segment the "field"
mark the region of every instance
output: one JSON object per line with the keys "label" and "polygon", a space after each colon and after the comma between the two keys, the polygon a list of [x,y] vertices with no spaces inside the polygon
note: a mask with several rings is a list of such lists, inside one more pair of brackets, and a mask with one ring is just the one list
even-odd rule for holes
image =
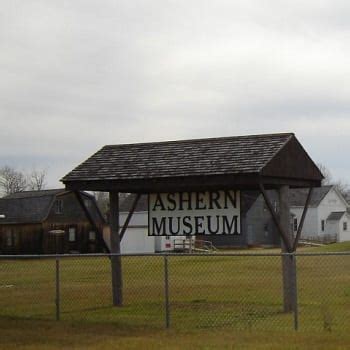
{"label": "field", "polygon": [[[298,256],[297,261],[298,274],[299,332],[294,332],[294,315],[282,313],[281,256],[182,256],[169,257],[170,330],[165,330],[164,285],[164,257],[123,257],[124,307],[118,308],[111,306],[110,265],[108,258],[65,258],[60,261],[60,322],[55,321],[55,261],[50,259],[13,261],[0,260],[0,348],[23,347],[30,349],[45,348],[110,348],[114,345],[119,348],[233,348],[280,348],[283,343],[283,348],[350,348],[350,255],[340,256]],[[343,251],[349,250],[347,244],[334,245],[332,250]],[[303,249],[308,252],[327,251],[329,247]],[[260,251],[264,253],[279,251]]]}

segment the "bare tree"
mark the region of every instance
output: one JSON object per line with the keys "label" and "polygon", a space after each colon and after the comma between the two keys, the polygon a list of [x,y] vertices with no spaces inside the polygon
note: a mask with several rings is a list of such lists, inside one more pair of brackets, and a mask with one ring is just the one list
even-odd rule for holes
{"label": "bare tree", "polygon": [[109,210],[109,193],[107,192],[101,192],[95,191],[93,193],[96,200],[97,205],[103,216],[106,218],[107,214]]}
{"label": "bare tree", "polygon": [[334,180],[334,179],[331,172],[324,164],[318,163],[317,165],[324,177],[323,182],[322,180],[322,185],[332,185],[336,187],[342,195],[346,198],[348,198],[350,193],[350,188],[349,184],[345,181],[340,179],[336,180]]}
{"label": "bare tree", "polygon": [[8,195],[9,194],[26,190],[28,183],[27,178],[24,173],[18,171],[13,168],[8,166],[3,166],[5,167],[0,168],[0,188],[4,194]]}
{"label": "bare tree", "polygon": [[321,163],[317,163],[317,165],[319,169],[324,177],[324,179],[322,181],[322,185],[329,185],[333,184],[333,178],[331,172],[325,165]]}
{"label": "bare tree", "polygon": [[46,178],[47,172],[45,169],[41,170],[34,169],[29,175],[29,182],[28,186],[30,190],[41,190],[45,188],[46,186]]}

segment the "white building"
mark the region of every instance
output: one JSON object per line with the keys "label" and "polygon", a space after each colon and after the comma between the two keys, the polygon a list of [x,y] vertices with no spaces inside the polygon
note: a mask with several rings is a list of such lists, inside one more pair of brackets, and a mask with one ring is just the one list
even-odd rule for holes
{"label": "white building", "polygon": [[[340,192],[333,186],[325,186],[318,188],[314,188],[301,235],[301,238],[308,239],[334,239],[339,242],[346,241],[350,241],[350,217],[348,213],[349,204],[348,204]],[[308,191],[308,189],[295,189],[290,192],[291,213],[295,215],[293,219],[293,229],[295,233],[297,230],[297,226],[300,222]]]}

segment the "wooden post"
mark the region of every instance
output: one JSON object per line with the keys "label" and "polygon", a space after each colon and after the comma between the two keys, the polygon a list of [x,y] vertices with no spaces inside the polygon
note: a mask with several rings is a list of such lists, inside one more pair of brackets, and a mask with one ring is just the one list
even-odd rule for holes
{"label": "wooden post", "polygon": [[[287,255],[282,257],[283,288],[283,298],[284,312],[291,312],[296,310],[296,261],[294,255]],[[282,253],[291,253],[291,249],[289,248],[293,246],[293,234],[291,228],[290,214],[289,191],[289,186],[284,185],[280,187],[279,192],[279,217],[281,226],[285,234],[288,241],[288,247],[282,240]]]}
{"label": "wooden post", "polygon": [[[119,192],[113,191],[109,192],[110,206],[110,229],[111,254],[120,254],[120,247],[119,224]],[[122,306],[123,302],[122,269],[122,264],[120,255],[112,255],[111,258],[112,282],[112,286],[113,306]]]}

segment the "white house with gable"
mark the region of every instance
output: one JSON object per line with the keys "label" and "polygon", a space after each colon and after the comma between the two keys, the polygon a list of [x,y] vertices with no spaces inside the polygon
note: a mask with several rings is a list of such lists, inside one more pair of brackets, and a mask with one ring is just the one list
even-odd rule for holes
{"label": "white house with gable", "polygon": [[[320,239],[335,240],[339,242],[346,241],[350,241],[350,217],[348,213],[349,205],[340,192],[333,186],[323,186],[314,189],[312,195],[302,231],[301,238],[308,239]],[[295,189],[290,192],[290,198],[291,212],[293,215],[293,231],[296,233],[302,214],[308,193],[308,189]]]}

